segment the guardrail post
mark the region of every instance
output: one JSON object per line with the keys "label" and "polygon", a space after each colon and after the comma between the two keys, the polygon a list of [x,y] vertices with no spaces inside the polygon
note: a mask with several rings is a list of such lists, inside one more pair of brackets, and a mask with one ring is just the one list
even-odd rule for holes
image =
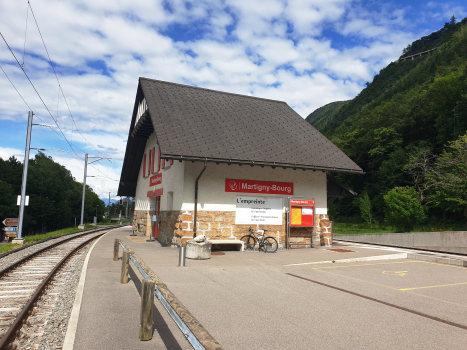
{"label": "guardrail post", "polygon": [[115,238],[114,243],[113,260],[114,261],[118,261],[119,249],[119,239],[117,238]]}
{"label": "guardrail post", "polygon": [[130,251],[124,251],[123,254],[122,260],[121,279],[121,284],[125,284],[128,283],[129,263]]}
{"label": "guardrail post", "polygon": [[141,341],[151,340],[153,332],[153,318],[154,298],[155,282],[151,280],[143,279],[142,283],[141,302],[140,325],[140,329],[139,336]]}

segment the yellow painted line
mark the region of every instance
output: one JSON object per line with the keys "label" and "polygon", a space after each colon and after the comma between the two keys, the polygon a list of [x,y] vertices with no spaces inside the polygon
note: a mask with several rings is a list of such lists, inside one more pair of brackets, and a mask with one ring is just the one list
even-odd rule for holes
{"label": "yellow painted line", "polygon": [[429,264],[433,264],[439,266],[443,266],[452,268],[456,268],[466,270],[466,267],[455,265],[449,265],[440,263],[424,261],[422,260],[418,260],[421,262]]}
{"label": "yellow painted line", "polygon": [[352,277],[345,276],[340,274],[334,273],[327,271],[322,271],[319,269],[315,268],[314,270],[325,273],[330,274],[337,276],[342,277],[361,282],[387,288],[394,290],[398,290],[400,289],[388,286],[373,282],[371,282],[364,280]]}
{"label": "yellow painted line", "polygon": [[[319,272],[330,274],[345,278],[378,286],[394,290],[400,291],[400,289],[368,281],[351,277],[350,277],[327,271],[323,271],[322,269],[314,268],[312,269],[315,270]],[[405,292],[419,296],[425,298],[434,300],[445,303],[463,307],[467,309],[467,305],[457,303],[453,302],[428,296],[414,292],[409,291],[405,291]]]}
{"label": "yellow painted line", "polygon": [[428,286],[420,287],[408,288],[400,289],[398,290],[404,291],[420,289],[438,288],[439,287],[455,286],[460,285],[467,285],[467,282],[465,282],[461,283],[449,284],[442,285]]}
{"label": "yellow painted line", "polygon": [[445,303],[454,305],[459,306],[466,308],[467,308],[467,305],[448,301],[446,300],[432,297],[421,294],[416,293],[411,291],[405,291],[408,293],[412,294],[426,298],[438,301]]}

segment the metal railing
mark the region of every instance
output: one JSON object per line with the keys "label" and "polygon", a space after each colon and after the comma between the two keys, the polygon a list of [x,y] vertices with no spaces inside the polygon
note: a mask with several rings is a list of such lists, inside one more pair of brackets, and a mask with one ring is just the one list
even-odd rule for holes
{"label": "metal railing", "polygon": [[[145,282],[154,283],[154,295],[161,303],[180,329],[194,349],[220,350],[222,347],[188,310],[175,296],[162,281],[144,262],[134,251],[119,239],[115,239],[114,246],[114,261],[118,260],[119,250],[120,245],[124,252],[122,260],[122,283],[128,282],[128,262],[132,262],[144,278]],[[152,310],[148,311],[147,308],[153,307],[153,301],[148,301],[142,292],[142,298],[140,336],[141,340],[150,340],[152,337],[152,317],[143,316],[150,312],[152,316]],[[143,339],[144,328],[150,328],[150,332],[149,339]],[[143,318],[146,318],[151,324],[143,324]]]}

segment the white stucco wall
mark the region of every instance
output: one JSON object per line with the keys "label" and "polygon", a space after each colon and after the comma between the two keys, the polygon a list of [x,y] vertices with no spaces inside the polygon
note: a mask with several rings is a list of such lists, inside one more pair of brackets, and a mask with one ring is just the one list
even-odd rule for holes
{"label": "white stucco wall", "polygon": [[[249,194],[225,192],[225,178],[238,179],[243,179],[267,181],[290,182],[294,183],[294,199],[301,196],[305,199],[314,199],[316,202],[316,214],[327,214],[327,187],[326,174],[320,171],[308,171],[278,168],[274,169],[267,167],[262,168],[258,166],[253,167],[247,166],[208,163],[205,171],[199,181],[198,194],[198,210],[205,211],[236,211],[236,197],[240,195],[244,196],[265,197],[282,197],[284,209],[287,204],[287,195]],[[199,162],[193,163],[189,162],[185,162],[185,169],[182,210],[194,210],[194,205],[195,181],[205,164]]]}
{"label": "white stucco wall", "polygon": [[[327,214],[327,187],[326,174],[320,171],[308,171],[278,168],[274,169],[270,167],[246,166],[208,163],[206,170],[200,179],[198,193],[198,210],[205,211],[236,211],[236,199],[238,195],[258,197],[282,197],[283,207],[287,205],[287,195],[248,194],[225,192],[225,178],[285,182],[292,182],[294,186],[294,198],[314,199],[316,203],[316,214]],[[173,201],[172,210],[194,210],[194,203],[195,181],[205,164],[198,162],[174,161],[172,165],[160,170],[162,174],[162,183],[155,186],[149,187],[151,175],[143,179],[143,166],[141,162],[136,189],[136,210],[150,210],[150,206],[155,204],[155,197],[147,197],[147,191],[163,188],[160,207],[162,211],[168,210],[168,193],[173,191]],[[148,139],[145,148],[145,154],[149,155],[149,149],[156,147],[156,162],[158,149],[154,132]]]}
{"label": "white stucco wall", "polygon": [[[161,201],[160,210],[167,210],[167,202],[168,192],[173,191],[173,210],[180,210],[183,198],[184,168],[184,164],[175,160],[172,165],[168,166],[166,161],[166,168],[159,171],[162,173],[162,183],[158,185],[150,187],[149,185],[151,176],[155,175],[158,171],[143,179],[143,162],[141,162],[137,183],[136,192],[136,210],[149,210],[151,205],[155,205],[155,197],[147,198],[147,192],[151,190],[163,188],[163,194],[161,197]],[[148,138],[145,149],[145,154],[149,155],[149,150],[155,147],[156,153],[155,161],[157,162],[158,145],[156,141],[155,132]]]}

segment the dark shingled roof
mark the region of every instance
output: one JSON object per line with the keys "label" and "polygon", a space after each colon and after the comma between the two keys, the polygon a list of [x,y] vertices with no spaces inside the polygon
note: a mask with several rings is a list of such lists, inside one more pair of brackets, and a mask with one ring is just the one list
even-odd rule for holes
{"label": "dark shingled roof", "polygon": [[[284,102],[206,89],[144,78],[140,78],[119,189],[119,195],[134,196],[134,191],[147,137],[154,129],[162,158],[192,160],[273,166],[341,172],[363,173],[360,167]],[[136,128],[134,126],[138,105],[145,96],[149,110],[138,121]],[[154,127],[149,132],[149,119]],[[146,125],[146,133],[142,132],[144,125]]]}

